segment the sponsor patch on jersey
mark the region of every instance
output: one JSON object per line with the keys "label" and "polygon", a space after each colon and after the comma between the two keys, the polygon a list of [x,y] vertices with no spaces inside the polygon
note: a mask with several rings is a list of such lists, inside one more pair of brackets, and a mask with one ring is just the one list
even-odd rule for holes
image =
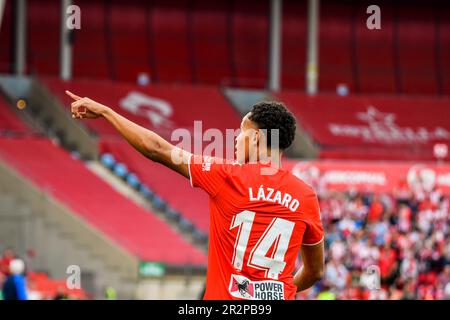
{"label": "sponsor patch on jersey", "polygon": [[202,171],[208,171],[206,172],[210,171],[211,167],[211,163],[209,162],[204,162],[202,165]]}
{"label": "sponsor patch on jersey", "polygon": [[270,280],[258,281],[252,281],[244,276],[232,274],[230,279],[229,292],[233,297],[252,300],[284,300],[284,286],[282,282]]}

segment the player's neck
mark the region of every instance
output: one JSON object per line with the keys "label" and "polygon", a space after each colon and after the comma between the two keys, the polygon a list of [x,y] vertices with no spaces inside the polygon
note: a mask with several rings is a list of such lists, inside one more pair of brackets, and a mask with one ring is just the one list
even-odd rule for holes
{"label": "player's neck", "polygon": [[270,163],[277,166],[277,167],[281,167],[281,156],[276,157],[272,157],[268,156],[270,157],[261,157],[258,161],[258,162],[265,163]]}
{"label": "player's neck", "polygon": [[270,163],[279,167],[281,167],[281,158],[282,154],[281,151],[277,150],[266,149],[265,152],[260,152],[257,156],[252,159],[258,159],[255,161],[250,160],[249,163],[261,162],[262,163]]}

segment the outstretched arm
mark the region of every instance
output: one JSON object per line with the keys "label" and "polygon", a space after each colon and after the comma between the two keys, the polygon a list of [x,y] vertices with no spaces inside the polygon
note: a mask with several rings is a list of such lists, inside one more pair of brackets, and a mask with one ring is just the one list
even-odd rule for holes
{"label": "outstretched arm", "polygon": [[297,272],[294,278],[294,282],[297,287],[297,292],[305,290],[309,288],[322,278],[323,274],[324,264],[324,242],[322,241],[318,244],[313,246],[309,246],[303,245],[301,248],[301,253],[303,264],[302,268]]}
{"label": "outstretched arm", "polygon": [[144,128],[127,119],[108,107],[88,98],[82,98],[66,90],[66,94],[74,100],[71,105],[72,117],[79,119],[95,119],[101,117],[105,118],[135,149],[148,158],[154,161],[162,164],[188,178],[189,178],[189,172],[188,165],[191,154],[173,145],[154,132]]}

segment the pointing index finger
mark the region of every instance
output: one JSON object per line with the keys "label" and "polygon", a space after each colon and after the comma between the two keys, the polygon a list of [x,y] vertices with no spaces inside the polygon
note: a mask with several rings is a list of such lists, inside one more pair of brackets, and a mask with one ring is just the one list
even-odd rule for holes
{"label": "pointing index finger", "polygon": [[75,100],[79,100],[82,99],[82,98],[74,94],[68,90],[66,90],[65,93],[73,99]]}

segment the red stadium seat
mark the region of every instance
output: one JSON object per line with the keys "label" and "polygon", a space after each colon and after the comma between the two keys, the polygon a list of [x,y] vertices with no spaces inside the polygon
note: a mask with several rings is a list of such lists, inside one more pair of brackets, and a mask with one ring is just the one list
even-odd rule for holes
{"label": "red stadium seat", "polygon": [[66,284],[66,280],[61,280],[49,279],[46,274],[40,273],[35,273],[31,272],[27,274],[28,285],[29,289],[39,294],[41,300],[53,300],[57,294],[62,293],[66,295],[70,299],[86,299],[88,296],[84,290],[80,289],[69,289]]}
{"label": "red stadium seat", "polygon": [[55,1],[47,0],[31,0],[27,2],[27,35],[28,71],[33,74],[48,75],[57,75],[59,72],[59,56],[60,40],[59,36],[60,22],[60,2],[55,3]]}
{"label": "red stadium seat", "polygon": [[111,53],[114,69],[113,75],[115,79],[123,81],[136,81],[137,76],[141,71],[151,75],[150,64],[149,34],[148,26],[147,3],[142,1],[129,1],[125,2],[116,0],[109,3],[109,29],[111,32],[110,38],[111,44]]}
{"label": "red stadium seat", "polygon": [[229,84],[232,73],[231,52],[231,47],[229,33],[229,19],[230,1],[218,1],[198,0],[194,1],[193,8],[191,15],[192,29],[192,43],[195,62],[194,82],[210,84]]}
{"label": "red stadium seat", "polygon": [[62,280],[50,279],[45,273],[39,272],[28,272],[27,275],[27,282],[29,290],[36,292],[41,296],[41,299],[46,300],[48,299],[53,300],[58,293],[63,293],[67,295],[70,299],[85,299],[88,297],[86,293],[83,289],[69,289],[66,284],[66,280]]}
{"label": "red stadium seat", "polygon": [[288,89],[297,89],[304,90],[305,86],[306,50],[307,37],[306,20],[306,2],[290,1],[284,1],[283,6],[282,35],[282,87]]}
{"label": "red stadium seat", "polygon": [[74,30],[73,61],[73,74],[75,78],[112,78],[112,62],[109,55],[111,51],[106,35],[106,1],[78,0],[74,3],[82,8],[82,30]]}
{"label": "red stadium seat", "polygon": [[441,80],[441,94],[450,95],[450,37],[450,10],[443,8],[439,13],[438,17],[439,19],[439,39],[438,37],[439,45],[439,77]]}
{"label": "red stadium seat", "polygon": [[395,47],[394,43],[393,24],[393,8],[387,3],[378,4],[382,9],[381,29],[376,29],[372,30],[368,29],[365,22],[369,16],[366,12],[366,7],[359,4],[356,16],[355,31],[355,37],[356,60],[358,71],[357,75],[358,91],[362,93],[397,93],[396,78]]}
{"label": "red stadium seat", "polygon": [[156,69],[153,76],[159,81],[166,82],[191,82],[193,65],[192,57],[189,49],[188,18],[187,1],[157,1],[153,2],[149,12],[151,39],[151,43],[154,53],[154,58]]}
{"label": "red stadium seat", "polygon": [[355,89],[351,50],[352,34],[352,27],[351,23],[352,7],[347,4],[339,4],[329,1],[321,1],[319,36],[319,42],[320,48],[319,57],[320,61],[319,68],[319,90],[335,92],[337,84],[346,84],[352,92]]}
{"label": "red stadium seat", "polygon": [[435,14],[432,7],[425,5],[420,6],[404,7],[398,8],[397,16],[398,22],[398,35],[397,39],[398,43],[398,54],[400,73],[401,93],[410,94],[438,94],[437,84],[436,41],[436,31]]}
{"label": "red stadium seat", "polygon": [[[10,139],[0,138],[0,158],[8,163],[36,185],[47,190],[56,198],[70,208],[75,214],[104,234],[117,244],[142,260],[162,262],[175,265],[191,264],[196,265],[204,265],[206,261],[205,255],[197,249],[193,247],[161,220],[114,190],[111,186],[86,168],[82,162],[72,159],[69,153],[54,145],[48,139],[34,138]],[[168,251],[167,248],[175,248]]]}
{"label": "red stadium seat", "polygon": [[268,51],[269,13],[268,2],[262,1],[235,1],[232,16],[232,38],[233,66],[236,77],[233,84],[243,87],[253,87],[262,88],[266,86],[267,78]]}
{"label": "red stadium seat", "polygon": [[0,73],[8,73],[12,71],[13,53],[12,49],[13,47],[13,9],[12,11],[13,3],[12,5],[13,0],[7,0],[5,6],[2,20],[0,28],[0,43],[2,44],[0,47]]}

